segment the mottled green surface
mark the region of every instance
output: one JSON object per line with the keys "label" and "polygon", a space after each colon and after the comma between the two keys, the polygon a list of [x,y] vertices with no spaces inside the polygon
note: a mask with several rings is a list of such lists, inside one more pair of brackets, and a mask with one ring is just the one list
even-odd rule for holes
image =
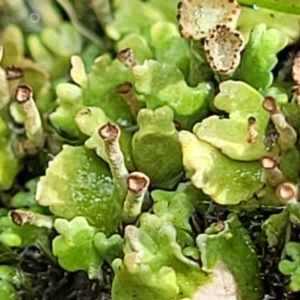
{"label": "mottled green surface", "polygon": [[259,162],[245,162],[232,160],[211,145],[199,139],[191,133],[186,131],[180,131],[179,138],[182,146],[183,156],[183,163],[186,170],[193,173],[191,179],[193,183],[197,188],[201,188],[205,194],[209,195],[213,200],[220,204],[237,204],[242,201],[246,201],[252,198],[254,193],[262,188],[264,184],[261,179],[262,173]]}
{"label": "mottled green surface", "polygon": [[173,113],[171,109],[165,106],[157,109],[153,111],[149,109],[144,109],[140,111],[137,120],[140,129],[134,134],[132,142],[132,153],[135,166],[138,170],[143,172],[150,177],[151,185],[155,187],[165,187],[174,185],[176,182],[171,181],[180,175],[182,168],[182,156],[180,144],[178,138],[178,134],[173,123]]}
{"label": "mottled green surface", "polygon": [[[202,269],[208,272],[212,272],[215,265],[220,261],[224,263],[233,275],[237,283],[238,289],[238,294],[241,299],[261,300],[264,294],[263,291],[263,285],[260,273],[259,261],[251,240],[249,236],[236,216],[231,215],[224,224],[224,229],[219,232],[213,233],[212,234],[208,233],[200,234],[197,238],[197,244],[201,253],[201,260],[203,265]],[[218,224],[214,224],[208,229],[211,229]]]}
{"label": "mottled green surface", "polygon": [[101,231],[107,233],[111,233],[116,231],[120,221],[121,208],[119,203],[117,191],[112,181],[110,173],[106,164],[91,150],[87,150],[83,146],[75,147],[65,145],[63,149],[50,164],[45,176],[41,178],[38,184],[37,200],[42,205],[48,206],[54,215],[65,218],[69,220],[77,216],[82,216],[86,218],[90,224],[95,226]]}
{"label": "mottled green surface", "polygon": [[[266,128],[268,123],[269,117],[268,113],[262,108],[263,97],[254,89],[249,85],[240,81],[232,81],[230,80],[220,83],[220,93],[214,98],[214,104],[218,109],[223,110],[229,113],[229,117],[222,119],[217,116],[211,116],[205,119],[200,123],[196,124],[193,130],[198,138],[207,142],[219,149],[230,158],[245,161],[259,160],[266,152],[266,147],[263,142]],[[254,128],[258,135],[252,143],[248,142],[249,135],[248,130],[248,118],[255,117],[255,121]]]}
{"label": "mottled green surface", "polygon": [[162,300],[177,299],[181,299],[185,297],[191,297],[196,290],[198,285],[205,282],[209,279],[200,269],[197,263],[183,256],[180,246],[176,241],[176,230],[172,224],[159,218],[154,215],[144,214],[140,221],[140,227],[131,226],[127,226],[125,232],[125,238],[124,257],[123,261],[118,259],[113,262],[113,267],[115,274],[115,279],[113,285],[112,294],[113,300],[151,300],[156,298]]}

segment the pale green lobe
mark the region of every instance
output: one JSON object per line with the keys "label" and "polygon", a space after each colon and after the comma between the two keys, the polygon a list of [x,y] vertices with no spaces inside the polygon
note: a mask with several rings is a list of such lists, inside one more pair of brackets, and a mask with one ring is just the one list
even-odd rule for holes
{"label": "pale green lobe", "polygon": [[113,235],[107,238],[104,233],[100,232],[99,232],[94,235],[93,241],[94,245],[100,256],[110,263],[110,264],[117,258],[122,258],[123,256],[123,248],[124,244],[123,239],[120,235]]}
{"label": "pale green lobe", "polygon": [[273,81],[273,77],[272,70],[278,61],[276,56],[278,52],[286,46],[288,41],[285,35],[276,29],[272,28],[268,29],[265,24],[259,24],[253,28],[250,39],[243,52],[240,65],[234,77],[247,83],[257,89],[262,88],[264,89],[270,87]]}
{"label": "pale green lobe", "polygon": [[140,218],[140,228],[130,225],[125,228],[125,238],[124,257],[123,261],[119,259],[113,262],[113,267],[115,274],[112,292],[113,299],[118,300],[124,299],[131,300],[151,300],[156,298],[164,300],[175,299],[180,299],[184,297],[192,297],[199,285],[209,280],[200,269],[197,263],[183,256],[180,246],[176,241],[176,231],[174,227],[171,223],[164,221],[153,215],[145,214]]}
{"label": "pale green lobe", "polygon": [[299,136],[300,132],[300,121],[299,117],[300,111],[300,106],[295,102],[290,102],[292,103],[288,103],[283,106],[282,110],[287,119],[289,123],[296,131]]}
{"label": "pale green lobe", "polygon": [[117,59],[113,60],[108,55],[104,55],[97,58],[88,76],[87,90],[86,88],[83,94],[84,100],[83,102],[85,106],[96,106],[102,108],[105,113],[109,118],[123,126],[130,126],[133,122],[133,117],[129,107],[123,99],[118,95],[116,90],[117,86],[126,82],[132,82],[133,78],[129,70]]}
{"label": "pale green lobe", "polygon": [[5,190],[10,189],[13,184],[15,177],[20,170],[22,165],[20,161],[16,158],[12,150],[12,143],[11,139],[9,135],[9,130],[1,116],[0,118],[0,190]]}
{"label": "pale green lobe", "polygon": [[42,32],[41,36],[41,40],[46,47],[55,55],[59,57],[70,57],[71,55],[79,53],[81,50],[81,37],[72,25],[68,23],[61,23],[56,26],[50,27],[46,27]]}
{"label": "pale green lobe", "polygon": [[193,134],[187,131],[180,131],[179,138],[182,147],[183,157],[183,164],[186,170],[193,174],[191,178],[193,184],[198,188],[202,189],[204,193],[208,195],[216,202],[223,205],[233,205],[251,199],[257,191],[261,190],[264,184],[261,179],[262,173],[259,162],[245,162],[232,160],[211,145],[199,139]]}
{"label": "pale green lobe", "polygon": [[[200,123],[196,124],[193,130],[196,136],[202,140],[207,142],[219,149],[230,158],[238,160],[249,161],[260,159],[266,152],[266,147],[263,141],[269,118],[268,113],[262,108],[263,97],[257,91],[247,84],[243,82],[230,80],[223,82],[219,85],[220,91],[214,100],[214,104],[218,109],[223,110],[229,113],[229,118],[220,118],[217,116],[211,116],[205,119]],[[255,118],[254,128],[257,133],[257,135],[253,141],[249,142],[248,120],[250,117]]]}
{"label": "pale green lobe", "polygon": [[83,96],[82,89],[76,85],[68,83],[62,83],[57,85],[56,89],[57,101],[59,105],[55,112],[51,113],[50,120],[58,129],[63,131],[63,133],[69,136],[74,138],[80,134],[80,132],[74,120],[77,113],[83,106],[82,101],[83,103]]}
{"label": "pale green lobe", "polygon": [[65,145],[62,150],[49,165],[45,176],[41,177],[37,189],[36,200],[42,205],[49,206],[51,212],[56,216],[64,218],[69,220],[77,216],[82,216],[86,218],[89,223],[105,233],[114,233],[118,228],[121,209],[119,202],[117,190],[112,181],[110,172],[107,166],[92,150],[88,150],[83,146],[74,147]]}
{"label": "pale green lobe", "polygon": [[290,277],[290,281],[289,288],[292,292],[296,292],[300,290],[300,275],[299,277],[300,271],[300,244],[296,242],[288,242],[285,246],[285,251],[286,255],[290,257],[290,259],[285,259],[281,260],[278,266],[280,272],[284,274],[285,275],[289,275]]}
{"label": "pale green lobe", "polygon": [[[117,60],[112,60],[109,55],[104,55],[97,58],[86,78],[82,81],[83,66],[81,65],[81,70],[76,72],[73,67],[72,74],[76,80],[82,83],[82,87],[73,84],[65,83],[59,84],[56,89],[59,107],[54,112],[50,114],[50,119],[53,125],[60,131],[67,134],[71,139],[78,138],[82,139],[82,135],[75,121],[75,117],[81,108],[88,106],[92,106],[101,108],[109,119],[123,126],[131,126],[134,120],[129,107],[123,99],[117,94],[117,86],[126,82],[132,82],[132,76],[129,70]],[[81,75],[81,79],[77,78]]]}
{"label": "pale green lobe", "polygon": [[[75,117],[75,121],[81,132],[90,137],[85,141],[85,145],[87,149],[95,149],[96,153],[100,157],[105,161],[108,162],[107,155],[105,151],[105,145],[103,139],[99,135],[98,130],[107,123],[112,121],[107,117],[102,109],[98,107],[85,107],[80,109]],[[134,169],[132,160],[131,155],[132,150],[131,147],[131,134],[121,128],[120,147],[124,156],[126,166],[131,170]]]}
{"label": "pale green lobe", "polygon": [[150,28],[150,43],[154,50],[154,54],[157,61],[165,63],[174,65],[185,75],[187,75],[189,71],[190,55],[190,51],[187,42],[179,36],[178,28],[175,24],[167,22],[157,22]]}
{"label": "pale green lobe", "polygon": [[212,97],[213,91],[211,84],[207,83],[201,83],[195,87],[189,87],[185,81],[183,75],[176,66],[164,63],[160,63],[153,60],[144,61],[144,64],[135,66],[132,71],[135,79],[135,85],[138,100],[146,103],[147,108],[154,109],[162,106],[167,105],[173,109],[175,120],[179,122],[183,128],[189,129],[198,121],[205,117],[208,113],[209,102]]}
{"label": "pale green lobe", "polygon": [[0,280],[0,297],[1,299],[10,300],[15,300],[19,299],[18,295],[16,290],[12,284],[6,281],[2,280]]}
{"label": "pale green lobe", "polygon": [[[114,40],[118,40],[124,36],[129,33],[141,33],[147,37],[150,26],[157,21],[165,19],[162,12],[147,3],[136,0],[129,1],[125,0],[113,0],[114,15],[114,19],[106,25],[105,29],[108,36]],[[134,19],[132,14],[134,11]]]}
{"label": "pale green lobe", "polygon": [[146,39],[141,35],[136,33],[132,33],[127,35],[123,38],[117,43],[117,51],[119,52],[125,49],[130,48],[133,50],[134,57],[137,62],[139,63],[143,63],[143,61],[149,59],[153,58],[153,54],[151,49],[148,44]]}
{"label": "pale green lobe", "polygon": [[[203,265],[202,269],[206,272],[212,273],[215,266],[220,262],[224,263],[232,274],[237,284],[239,299],[244,300],[252,299],[253,300],[261,300],[264,294],[262,281],[260,271],[259,261],[253,245],[249,236],[236,216],[230,215],[227,221],[224,222],[224,229],[218,233],[210,234],[207,233],[201,234],[197,237],[197,244],[201,253],[201,260]],[[215,226],[216,224],[210,225]]]}
{"label": "pale green lobe", "polygon": [[289,221],[289,215],[287,210],[284,210],[280,213],[271,215],[263,224],[263,229],[267,238],[268,244],[271,248],[276,246],[276,247],[280,248],[283,244],[286,231],[286,227]]}
{"label": "pale green lobe", "polygon": [[[248,41],[252,30],[256,25],[263,23],[269,28],[274,28],[281,32],[287,37],[290,44],[295,43],[298,39],[298,33],[300,29],[300,17],[296,15],[290,14],[289,15],[281,11],[276,11],[267,9],[260,6],[258,10],[250,7],[243,7],[239,18],[237,24],[237,28],[243,35],[246,41]],[[257,5],[255,0],[248,0],[253,2]],[[285,2],[284,0],[284,5],[286,5]]]}
{"label": "pale green lobe", "polygon": [[96,279],[100,273],[100,268],[103,262],[103,260],[97,252],[93,244],[93,239],[96,229],[90,226],[84,217],[77,216],[77,217],[70,221],[70,222],[64,219],[59,218],[55,220],[54,226],[60,236],[55,237],[53,241],[53,254],[58,257],[58,261],[61,267],[70,272],[73,272],[83,270],[87,272],[90,279]]}
{"label": "pale green lobe", "polygon": [[300,14],[300,5],[298,0],[239,0],[239,3],[245,5],[253,6],[255,5],[258,9],[265,8],[266,8],[277,11],[292,14]]}
{"label": "pale green lobe", "polygon": [[132,142],[132,152],[134,163],[137,169],[149,176],[152,187],[160,187],[173,186],[181,178],[177,178],[182,171],[182,155],[180,145],[178,138],[178,134],[173,123],[173,112],[169,107],[165,106],[153,111],[149,109],[144,109],[140,110],[137,119],[139,130],[134,134]]}
{"label": "pale green lobe", "polygon": [[193,231],[190,224],[190,219],[195,211],[193,203],[193,196],[186,188],[185,190],[182,183],[178,190],[174,191],[154,190],[151,194],[154,202],[153,209],[154,213],[161,219],[165,221],[169,222],[173,224],[177,231],[177,242],[183,247],[187,245],[191,246],[194,244],[193,235]]}

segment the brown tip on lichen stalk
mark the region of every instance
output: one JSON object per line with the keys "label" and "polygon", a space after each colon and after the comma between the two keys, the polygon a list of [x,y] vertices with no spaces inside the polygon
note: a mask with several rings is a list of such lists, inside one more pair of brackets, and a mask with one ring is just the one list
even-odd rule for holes
{"label": "brown tip on lichen stalk", "polygon": [[274,158],[265,156],[260,159],[260,163],[266,177],[267,183],[271,186],[275,187],[282,183],[284,180],[284,176],[282,172],[278,167],[277,162]]}
{"label": "brown tip on lichen stalk", "polygon": [[127,180],[127,184],[128,190],[129,190],[133,193],[138,194],[142,192],[143,190],[148,189],[148,188],[150,181],[148,177],[144,174],[140,172],[133,172],[128,176]]}
{"label": "brown tip on lichen stalk", "polygon": [[260,160],[261,167],[264,169],[268,170],[273,169],[277,167],[277,162],[274,158],[270,157],[262,157]]}
{"label": "brown tip on lichen stalk", "polygon": [[125,198],[127,193],[127,183],[128,171],[125,165],[124,158],[123,154],[120,148],[119,140],[121,133],[121,131],[117,125],[111,123],[107,123],[98,130],[99,136],[103,139],[105,146],[105,152],[107,156],[108,161],[114,182],[118,190],[120,196],[120,200],[122,203]]}
{"label": "brown tip on lichen stalk", "polygon": [[132,84],[133,83],[128,82],[124,82],[124,83],[117,86],[116,90],[118,94],[122,97],[130,108],[132,115],[136,118],[137,115],[140,109],[140,105],[138,101],[135,96],[134,91]]}
{"label": "brown tip on lichen stalk", "polygon": [[5,71],[7,81],[8,80],[13,80],[22,78],[24,75],[23,70],[20,68],[13,66],[8,67]]}
{"label": "brown tip on lichen stalk", "polygon": [[126,198],[124,202],[123,209],[123,220],[126,224],[130,223],[134,223],[140,214],[142,209],[142,205],[145,199],[150,184],[150,180],[148,176],[143,173],[139,172],[133,172],[128,176],[127,181],[127,188],[128,190]]}
{"label": "brown tip on lichen stalk", "polygon": [[256,122],[256,119],[253,117],[249,117],[248,120],[248,124],[247,129],[248,133],[247,142],[249,143],[253,143],[255,142],[258,135],[258,132],[255,130],[254,126]]}
{"label": "brown tip on lichen stalk", "polygon": [[98,130],[99,136],[106,142],[112,142],[117,141],[120,135],[120,130],[118,126],[114,124],[110,123],[107,123]]}
{"label": "brown tip on lichen stalk", "polygon": [[299,51],[294,58],[292,64],[292,77],[296,84],[299,85],[300,85],[300,51]]}
{"label": "brown tip on lichen stalk", "polygon": [[284,203],[285,203],[293,199],[296,199],[298,195],[298,188],[294,183],[286,182],[279,185],[276,190],[276,193],[279,199]]}
{"label": "brown tip on lichen stalk", "polygon": [[26,223],[27,219],[26,215],[24,220],[24,213],[23,215],[21,211],[21,213],[16,210],[14,210],[10,212],[10,215],[11,219],[15,225],[20,226],[24,225]]}
{"label": "brown tip on lichen stalk", "polygon": [[263,103],[263,107],[270,115],[270,117],[279,135],[277,141],[280,148],[283,151],[287,150],[291,148],[295,145],[297,138],[297,134],[295,130],[287,121],[284,114],[282,112],[278,106],[275,99],[269,96],[264,99]]}
{"label": "brown tip on lichen stalk", "polygon": [[132,49],[131,48],[127,48],[125,49],[120,51],[117,55],[117,59],[124,65],[128,68],[133,68],[137,63],[134,57],[134,54]]}
{"label": "brown tip on lichen stalk", "polygon": [[22,226],[28,223],[35,226],[40,227],[52,228],[53,227],[54,217],[52,216],[48,216],[29,211],[25,211],[17,209],[16,210],[12,210],[10,213],[10,217],[14,224],[18,226]]}
{"label": "brown tip on lichen stalk", "polygon": [[32,99],[32,90],[30,86],[23,84],[25,85],[19,85],[16,90],[15,95],[15,100],[19,103],[21,104],[26,102]]}
{"label": "brown tip on lichen stalk", "polygon": [[263,102],[263,108],[268,112],[271,114],[277,113],[278,112],[278,108],[275,98],[271,97],[272,96],[269,96],[265,97],[265,98]]}
{"label": "brown tip on lichen stalk", "polygon": [[22,78],[24,75],[23,70],[20,68],[13,66],[8,67],[5,71],[6,73],[6,79],[9,80],[14,80]]}

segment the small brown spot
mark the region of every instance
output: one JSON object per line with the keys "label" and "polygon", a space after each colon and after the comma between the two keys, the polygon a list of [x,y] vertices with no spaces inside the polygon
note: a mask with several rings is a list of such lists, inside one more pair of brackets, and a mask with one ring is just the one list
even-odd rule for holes
{"label": "small brown spot", "polygon": [[176,18],[178,19],[176,20],[180,20],[180,14],[177,14]]}
{"label": "small brown spot", "polygon": [[183,3],[181,2],[179,2],[177,6],[177,8],[179,11],[182,7]]}
{"label": "small brown spot", "polygon": [[230,17],[229,19],[228,17],[228,21],[231,22],[234,20]]}
{"label": "small brown spot", "polygon": [[10,66],[5,70],[6,72],[6,79],[9,80],[13,80],[22,78],[24,74],[22,69],[14,66]]}
{"label": "small brown spot", "polygon": [[98,133],[101,138],[106,142],[111,142],[115,141],[118,137],[120,133],[120,130],[117,125],[111,123],[107,123],[98,130]]}
{"label": "small brown spot", "polygon": [[232,10],[231,12],[232,14],[236,14],[238,12],[236,10]]}
{"label": "small brown spot", "polygon": [[25,85],[19,85],[16,90],[15,95],[15,99],[19,104],[24,103],[30,100],[32,96],[32,90],[30,86],[23,84]]}
{"label": "small brown spot", "polygon": [[176,130],[179,131],[183,128],[182,127],[180,123],[178,121],[174,120],[173,122]]}
{"label": "small brown spot", "polygon": [[229,3],[233,3],[235,1],[233,0],[229,0]]}

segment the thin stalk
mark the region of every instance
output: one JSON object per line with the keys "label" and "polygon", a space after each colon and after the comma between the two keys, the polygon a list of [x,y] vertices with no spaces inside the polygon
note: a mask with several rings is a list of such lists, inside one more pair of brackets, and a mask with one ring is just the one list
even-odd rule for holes
{"label": "thin stalk", "polygon": [[24,113],[24,124],[26,132],[27,140],[24,144],[24,150],[29,153],[35,153],[43,147],[45,140],[42,124],[41,118],[34,100],[32,90],[28,85],[19,85],[16,90],[15,95],[15,99],[20,105]]}
{"label": "thin stalk", "polygon": [[128,176],[127,183],[128,192],[124,203],[123,210],[123,220],[126,224],[130,223],[134,223],[137,218],[140,214],[142,209],[142,205],[144,201],[147,194],[148,189],[150,182],[148,176],[140,172],[133,172]]}
{"label": "thin stalk", "polygon": [[127,183],[126,181],[129,174],[127,169],[125,165],[124,158],[123,154],[120,148],[119,141],[121,132],[118,126],[110,123],[107,123],[98,130],[98,134],[103,140],[105,144],[105,149],[112,174],[114,182],[116,185],[119,192],[121,202],[125,199],[127,192]]}
{"label": "thin stalk", "polygon": [[53,216],[48,216],[29,211],[20,210],[16,209],[17,210],[13,210],[10,212],[10,216],[14,224],[18,226],[22,226],[26,224],[34,225],[38,227],[42,227],[49,228],[49,229],[53,228],[54,218]]}

